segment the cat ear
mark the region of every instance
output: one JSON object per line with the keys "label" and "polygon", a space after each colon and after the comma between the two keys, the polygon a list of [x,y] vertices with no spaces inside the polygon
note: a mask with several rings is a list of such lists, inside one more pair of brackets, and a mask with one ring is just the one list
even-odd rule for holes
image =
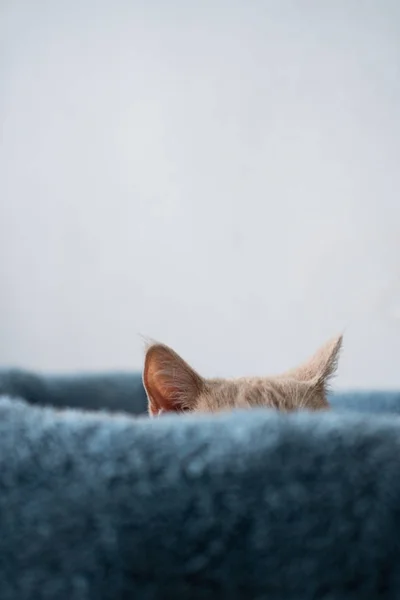
{"label": "cat ear", "polygon": [[161,344],[154,344],[149,347],[146,352],[143,376],[143,382],[147,394],[149,411],[150,415],[155,416],[162,412],[181,411],[190,410],[193,406],[204,385],[203,379],[176,353],[170,348]]}
{"label": "cat ear", "polygon": [[333,376],[336,370],[343,339],[342,335],[328,341],[307,361],[298,367],[289,371],[285,375],[302,382],[308,382],[314,384],[320,384],[324,386],[328,383],[329,379]]}

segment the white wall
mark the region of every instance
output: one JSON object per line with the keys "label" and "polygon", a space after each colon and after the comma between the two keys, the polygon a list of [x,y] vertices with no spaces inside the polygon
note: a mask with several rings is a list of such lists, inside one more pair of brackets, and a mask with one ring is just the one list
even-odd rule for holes
{"label": "white wall", "polygon": [[71,0],[67,2],[7,0],[0,2],[0,115],[2,124],[0,154],[0,363],[54,371],[141,367],[143,334],[167,342],[207,375],[265,374],[293,365],[326,338],[345,328],[346,344],[337,385],[400,387],[400,2],[344,0],[277,0],[129,1]]}

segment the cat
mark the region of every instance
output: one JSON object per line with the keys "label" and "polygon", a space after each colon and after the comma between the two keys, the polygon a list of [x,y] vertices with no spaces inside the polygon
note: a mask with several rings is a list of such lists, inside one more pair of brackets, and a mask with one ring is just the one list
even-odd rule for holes
{"label": "cat", "polygon": [[327,386],[336,369],[342,343],[342,335],[329,341],[322,347],[305,363],[280,375],[269,377],[246,377],[235,379],[204,379],[194,370],[173,350],[165,345],[156,343],[149,346],[146,353],[143,374],[143,381],[147,396],[149,414],[154,417],[166,412],[191,412],[212,413],[229,410],[262,407],[268,407],[287,412],[302,409],[315,411],[329,408],[327,397]]}

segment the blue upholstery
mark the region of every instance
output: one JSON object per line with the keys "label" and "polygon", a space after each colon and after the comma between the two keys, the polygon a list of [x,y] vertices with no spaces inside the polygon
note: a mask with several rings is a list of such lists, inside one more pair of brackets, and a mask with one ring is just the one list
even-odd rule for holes
{"label": "blue upholstery", "polygon": [[0,370],[0,394],[23,398],[31,404],[53,406],[57,408],[69,407],[90,410],[107,410],[113,412],[126,412],[134,414],[139,414],[147,412],[147,402],[140,374],[118,373],[70,375],[42,375],[21,370]]}
{"label": "blue upholstery", "polygon": [[[169,416],[154,420],[98,412],[56,411],[31,404],[67,405],[144,411],[145,399],[139,376],[116,375],[73,378],[51,378],[8,372],[0,376],[1,391],[13,397],[0,399],[0,600],[263,600],[397,600],[400,596],[400,441],[399,394],[336,394],[331,398],[336,410],[325,413],[284,415],[268,410],[254,410],[211,417]],[[24,395],[31,405],[15,398]]]}
{"label": "blue upholstery", "polygon": [[[147,412],[147,404],[146,397],[142,384],[141,375],[137,373],[116,373],[51,376],[38,374],[20,370],[2,370],[0,374],[0,394],[23,398],[32,404],[53,406],[57,408],[69,407],[90,410],[107,410],[113,412],[127,412],[133,414],[143,414]],[[400,392],[394,391],[342,391],[331,394],[330,401],[333,408],[343,410],[355,410],[363,412],[400,412]]]}

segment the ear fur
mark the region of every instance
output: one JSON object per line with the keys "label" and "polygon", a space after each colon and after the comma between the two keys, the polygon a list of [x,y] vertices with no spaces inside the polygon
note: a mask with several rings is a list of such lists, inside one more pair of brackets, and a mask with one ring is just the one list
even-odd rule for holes
{"label": "ear fur", "polygon": [[328,341],[307,361],[298,367],[285,373],[285,376],[288,376],[298,381],[307,382],[311,384],[324,386],[324,389],[336,371],[340,352],[344,336],[340,335]]}
{"label": "ear fur", "polygon": [[149,414],[153,416],[157,415],[161,412],[181,412],[193,408],[194,404],[204,385],[203,379],[174,351],[166,345],[156,343],[151,345],[146,352],[143,376],[143,382],[148,399]]}

